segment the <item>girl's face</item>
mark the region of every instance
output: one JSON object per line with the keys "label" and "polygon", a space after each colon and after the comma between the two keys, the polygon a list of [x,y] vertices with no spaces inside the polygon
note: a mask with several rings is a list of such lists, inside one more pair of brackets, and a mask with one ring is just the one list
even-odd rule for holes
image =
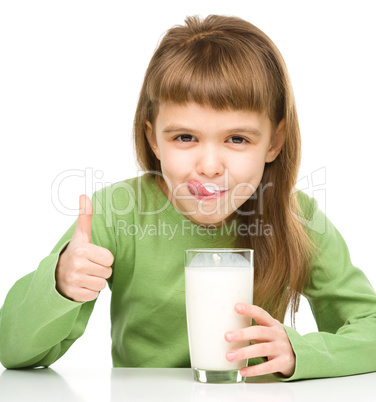
{"label": "girl's face", "polygon": [[162,189],[174,206],[178,210],[194,223],[205,225],[219,225],[230,216],[255,192],[260,183],[263,174],[265,163],[272,162],[279,153],[284,141],[284,128],[283,119],[276,129],[265,113],[232,110],[220,111],[193,103],[182,105],[171,103],[160,103],[159,112],[153,127],[148,121],[145,127],[149,143],[156,156],[160,160],[164,181]]}

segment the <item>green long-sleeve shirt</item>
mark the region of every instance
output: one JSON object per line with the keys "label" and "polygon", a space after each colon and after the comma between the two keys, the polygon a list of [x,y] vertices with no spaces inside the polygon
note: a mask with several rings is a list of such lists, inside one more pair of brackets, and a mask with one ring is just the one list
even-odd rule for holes
{"label": "green long-sleeve shirt", "polygon": [[[114,256],[113,273],[108,283],[111,290],[112,354],[114,367],[190,367],[185,308],[184,275],[184,250],[190,248],[234,247],[234,227],[230,225],[208,230],[189,221],[173,207],[153,179],[144,176],[142,180],[130,179],[110,186],[93,194],[92,242],[110,250]],[[345,375],[376,371],[376,294],[363,272],[352,265],[346,244],[334,226],[315,205],[313,200],[303,193],[299,193],[299,200],[305,215],[307,229],[317,245],[318,253],[312,262],[311,275],[303,293],[310,303],[319,331],[302,336],[290,327],[285,328],[296,356],[296,371],[288,380]],[[75,222],[55,246],[50,255],[43,259],[37,269],[16,282],[9,292],[0,313],[0,360],[5,367],[14,368],[50,365],[64,354],[75,340],[83,334],[96,301],[77,303],[64,298],[56,291],[55,271],[59,256],[71,239],[75,228]]]}

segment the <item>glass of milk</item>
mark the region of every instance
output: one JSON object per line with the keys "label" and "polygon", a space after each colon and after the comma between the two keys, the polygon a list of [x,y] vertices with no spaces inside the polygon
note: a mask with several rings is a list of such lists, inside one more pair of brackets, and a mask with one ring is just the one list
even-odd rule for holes
{"label": "glass of milk", "polygon": [[235,362],[229,362],[226,358],[226,353],[234,349],[249,346],[249,342],[242,342],[228,343],[225,339],[225,332],[250,326],[250,318],[236,313],[234,308],[236,303],[247,303],[252,304],[253,296],[253,250],[247,249],[227,249],[191,249],[185,251],[185,282],[187,321],[191,364],[195,380],[200,382],[213,383],[234,383],[244,381],[244,377],[240,376],[240,368],[247,366],[247,360]]}

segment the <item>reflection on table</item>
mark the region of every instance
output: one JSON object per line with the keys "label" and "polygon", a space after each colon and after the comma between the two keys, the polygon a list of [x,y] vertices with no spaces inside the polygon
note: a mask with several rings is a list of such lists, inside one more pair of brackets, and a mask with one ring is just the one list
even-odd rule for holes
{"label": "reflection on table", "polygon": [[302,401],[306,402],[331,401],[351,402],[355,401],[370,402],[376,400],[374,393],[376,378],[376,372],[362,375],[328,379],[303,380],[289,383],[277,381],[273,376],[266,376],[250,379],[246,383],[234,384],[203,384],[194,382],[190,369],[158,369],[136,368],[121,368],[111,369],[101,368],[79,369],[55,369],[48,368],[29,370],[4,370],[0,376],[0,402],[22,401],[55,402],[81,402],[97,400],[114,402],[119,401],[150,401],[199,402],[203,401],[228,402],[244,401],[271,402],[293,402]]}

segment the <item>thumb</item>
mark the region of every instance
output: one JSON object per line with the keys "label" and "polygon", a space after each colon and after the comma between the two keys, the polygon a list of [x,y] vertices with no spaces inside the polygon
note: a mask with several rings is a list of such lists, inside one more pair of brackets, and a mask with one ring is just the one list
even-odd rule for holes
{"label": "thumb", "polygon": [[79,215],[77,219],[77,222],[74,234],[75,237],[79,236],[82,239],[91,242],[91,226],[93,210],[92,204],[89,197],[83,194],[79,198]]}

